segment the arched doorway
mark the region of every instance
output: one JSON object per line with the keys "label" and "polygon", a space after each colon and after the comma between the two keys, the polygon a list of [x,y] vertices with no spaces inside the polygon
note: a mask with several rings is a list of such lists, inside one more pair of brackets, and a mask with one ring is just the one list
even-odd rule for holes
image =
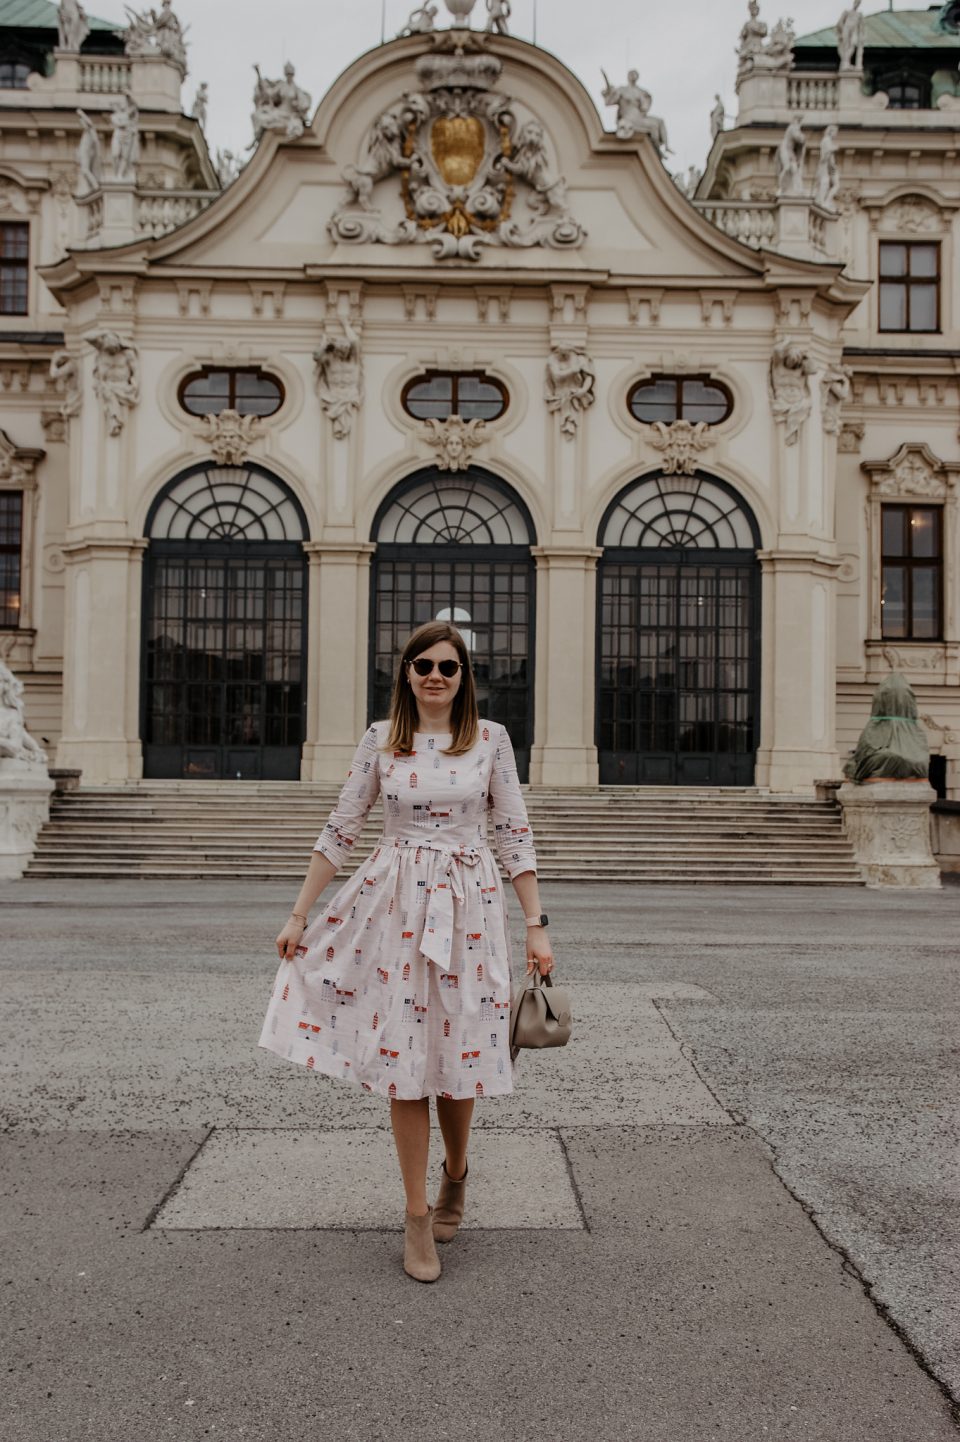
{"label": "arched doorway", "polygon": [[506,725],[514,746],[521,780],[528,774],[533,718],[532,668],[534,624],[535,570],[530,548],[536,540],[530,515],[516,493],[496,477],[476,467],[458,476],[433,469],[417,473],[397,486],[380,506],[371,535],[377,546],[372,570],[370,718],[387,716],[397,657],[410,631],[430,619],[449,619],[464,633],[471,647],[481,714]]}
{"label": "arched doorway", "polygon": [[601,782],[618,784],[752,785],[759,724],[760,641],[759,528],[749,508],[725,482],[699,474],[692,476],[652,476],[630,484],[611,504],[602,522],[597,543],[604,548],[598,570],[597,739]]}
{"label": "arched doorway", "polygon": [[307,537],[306,517],[294,495],[281,481],[259,466],[225,467],[212,463],[191,468],[168,484],[153,503],[145,527],[149,543],[144,566],[142,721],[144,775],[155,778],[299,779],[305,719],[306,561],[302,543]]}

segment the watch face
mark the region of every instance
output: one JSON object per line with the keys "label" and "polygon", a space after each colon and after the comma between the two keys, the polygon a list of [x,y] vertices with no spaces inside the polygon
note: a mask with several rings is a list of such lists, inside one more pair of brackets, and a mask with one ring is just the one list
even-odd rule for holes
{"label": "watch face", "polygon": [[544,913],[540,915],[540,925],[545,928],[548,924],[548,916]]}

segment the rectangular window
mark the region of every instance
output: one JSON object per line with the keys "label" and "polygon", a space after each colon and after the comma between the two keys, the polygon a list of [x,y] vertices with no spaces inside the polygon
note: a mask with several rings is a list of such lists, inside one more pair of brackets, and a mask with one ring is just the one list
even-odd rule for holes
{"label": "rectangular window", "polygon": [[21,596],[21,565],[23,502],[23,493],[16,491],[0,491],[0,628],[17,628],[20,622]]}
{"label": "rectangular window", "polygon": [[882,509],[882,634],[884,638],[910,640],[933,640],[942,638],[942,506],[884,505]]}
{"label": "rectangular window", "polygon": [[0,315],[28,314],[29,244],[29,224],[20,222],[0,222]]}
{"label": "rectangular window", "polygon": [[883,332],[920,333],[939,332],[940,286],[940,243],[916,242],[880,242],[880,305],[879,328]]}

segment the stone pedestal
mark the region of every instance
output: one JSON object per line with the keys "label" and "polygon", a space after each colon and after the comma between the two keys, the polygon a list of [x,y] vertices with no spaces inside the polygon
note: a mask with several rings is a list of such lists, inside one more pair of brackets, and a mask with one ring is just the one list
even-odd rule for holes
{"label": "stone pedestal", "polygon": [[940,889],[941,883],[940,870],[932,852],[930,829],[930,808],[937,795],[926,781],[878,781],[856,785],[847,781],[839,788],[838,799],[843,809],[845,828],[853,846],[855,857],[867,886],[872,888],[901,887],[920,889]]}
{"label": "stone pedestal", "polygon": [[49,799],[54,787],[44,768],[9,759],[1,759],[0,764],[0,879],[17,879],[22,876],[34,852],[36,839],[41,827],[49,819]]}

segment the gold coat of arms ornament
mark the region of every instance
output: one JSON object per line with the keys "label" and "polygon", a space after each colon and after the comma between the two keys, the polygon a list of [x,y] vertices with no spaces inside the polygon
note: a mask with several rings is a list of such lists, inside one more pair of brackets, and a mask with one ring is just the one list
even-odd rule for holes
{"label": "gold coat of arms ornament", "polygon": [[[577,248],[587,233],[569,211],[565,182],[550,162],[544,128],[534,116],[519,121],[511,98],[493,88],[501,78],[502,62],[488,50],[489,37],[453,31],[430,36],[433,48],[414,65],[420,90],[408,92],[376,117],[367,135],[359,163],[346,167],[342,175],[350,194],[328,222],[331,236],[340,243],[430,244],[437,259],[479,260],[482,246]],[[393,177],[399,178],[399,199],[404,211],[390,223],[380,207],[385,197],[374,196],[375,186]]]}

